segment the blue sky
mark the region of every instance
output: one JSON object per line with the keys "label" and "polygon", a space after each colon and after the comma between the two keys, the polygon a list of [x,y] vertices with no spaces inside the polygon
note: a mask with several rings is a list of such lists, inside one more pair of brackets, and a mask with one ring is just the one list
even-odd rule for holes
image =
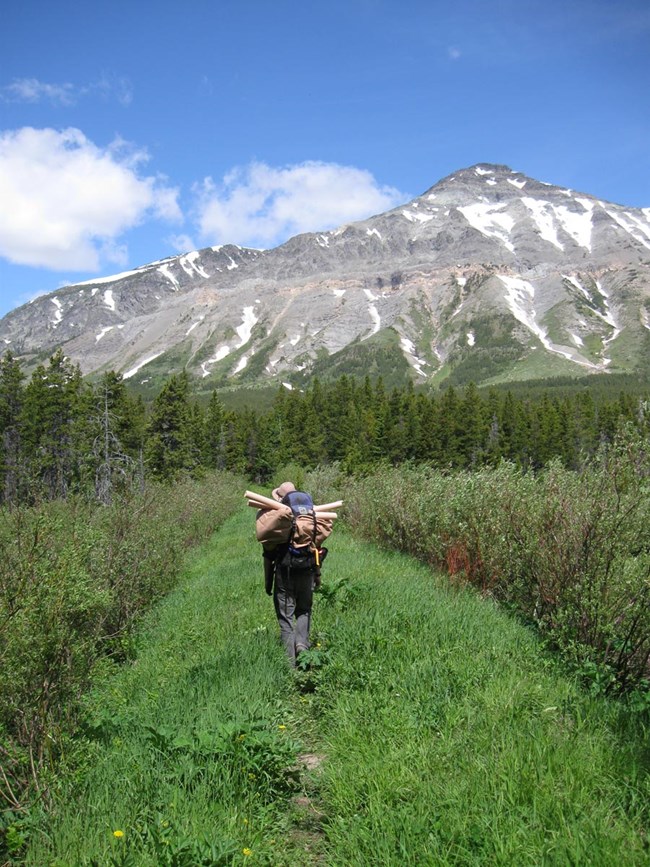
{"label": "blue sky", "polygon": [[530,176],[633,207],[650,207],[650,4],[645,0],[335,0],[323,4],[304,0],[119,0],[86,2],[27,0],[4,5],[0,48],[0,315],[35,296],[66,284],[126,270],[177,253],[225,242],[270,248],[301,231],[326,229],[380,212],[421,193],[452,171],[481,162],[503,163]]}

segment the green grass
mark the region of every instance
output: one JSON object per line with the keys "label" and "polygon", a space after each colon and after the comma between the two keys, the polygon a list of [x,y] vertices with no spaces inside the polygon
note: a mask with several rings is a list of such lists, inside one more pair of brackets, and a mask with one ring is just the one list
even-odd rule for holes
{"label": "green grass", "polygon": [[346,551],[335,558],[351,562],[363,577],[354,583],[337,616],[328,616],[323,625],[332,656],[313,701],[328,748],[321,793],[330,820],[326,827],[332,864],[558,864],[648,864],[647,842],[640,829],[647,828],[648,768],[641,768],[642,746],[628,730],[623,709],[586,697],[541,650],[533,635],[502,611],[468,592],[454,590],[406,557],[378,552],[346,540]]}
{"label": "green grass", "polygon": [[[260,553],[253,536],[251,510],[232,518],[199,553],[190,557],[184,582],[157,610],[142,634],[136,664],[104,678],[87,703],[87,742],[78,748],[67,779],[55,793],[51,818],[31,832],[28,865],[214,865],[219,864],[326,865],[632,865],[648,863],[648,744],[620,706],[585,696],[543,651],[531,633],[490,602],[454,588],[409,557],[356,541],[337,526],[324,569],[324,589],[314,605],[312,669],[294,676],[281,653],[271,601],[263,592]],[[297,775],[295,756],[302,751],[324,756],[319,771]]]}

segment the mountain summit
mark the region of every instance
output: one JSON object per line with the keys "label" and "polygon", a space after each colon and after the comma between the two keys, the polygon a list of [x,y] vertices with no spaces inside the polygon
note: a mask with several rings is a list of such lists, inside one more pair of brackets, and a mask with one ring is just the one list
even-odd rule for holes
{"label": "mountain summit", "polygon": [[502,381],[558,374],[581,375],[589,372],[646,370],[650,346],[650,209],[626,208],[585,194],[539,182],[503,165],[480,164],[449,175],[415,199],[388,212],[329,231],[299,235],[273,249],[263,251],[225,245],[168,258],[114,276],[65,287],[17,309],[0,320],[0,340],[31,367],[59,347],[88,374],[114,368],[138,382],[185,368],[208,385],[261,380],[296,381],[310,373],[401,371],[416,381]]}

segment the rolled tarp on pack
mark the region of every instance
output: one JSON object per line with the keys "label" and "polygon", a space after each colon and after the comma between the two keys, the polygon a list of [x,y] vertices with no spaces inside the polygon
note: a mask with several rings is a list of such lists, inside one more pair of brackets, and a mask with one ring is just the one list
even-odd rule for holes
{"label": "rolled tarp on pack", "polygon": [[289,507],[277,501],[251,491],[246,491],[244,496],[248,499],[250,505],[257,504],[257,507],[261,509],[269,509],[290,514],[292,513]]}

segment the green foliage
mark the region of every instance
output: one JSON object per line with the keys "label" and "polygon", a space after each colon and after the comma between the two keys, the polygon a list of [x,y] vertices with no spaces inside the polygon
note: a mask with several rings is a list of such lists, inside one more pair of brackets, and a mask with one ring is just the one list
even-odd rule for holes
{"label": "green foliage", "polygon": [[317,377],[325,381],[332,381],[342,376],[354,377],[358,379],[368,376],[374,379],[381,377],[389,387],[404,387],[411,379],[410,368],[400,348],[398,334],[390,327],[362,341],[355,341],[339,351],[314,362],[309,372],[310,377]]}
{"label": "green foliage", "polygon": [[[45,814],[33,807],[25,864],[136,864],[140,867],[242,863],[245,849],[263,863],[274,863],[274,851],[286,852],[281,839],[287,831],[290,798],[296,793],[299,738],[292,701],[292,675],[276,637],[274,612],[262,588],[259,550],[252,533],[252,511],[243,510],[198,551],[186,559],[181,582],[141,624],[136,645],[136,663],[95,681],[95,687],[84,697],[82,723],[52,794],[52,810]],[[241,486],[236,487],[237,500],[241,500]]]}
{"label": "green foliage", "polygon": [[487,380],[494,380],[514,367],[526,352],[526,348],[512,336],[514,319],[507,315],[495,314],[478,319],[471,319],[466,328],[475,334],[476,345],[472,347],[465,345],[458,348],[454,356],[452,368],[444,384],[457,386],[466,385],[471,382],[483,382]]}
{"label": "green foliage", "polygon": [[40,780],[52,771],[64,752],[68,734],[75,726],[81,697],[88,684],[94,665],[102,658],[122,659],[130,654],[133,629],[145,610],[175,584],[185,547],[201,541],[239,504],[243,482],[230,476],[214,475],[199,483],[179,481],[171,488],[150,484],[143,494],[130,493],[113,499],[112,505],[101,508],[78,498],[42,504],[35,508],[19,507],[0,511],[0,621],[4,635],[0,650],[0,746],[6,776],[0,790],[8,802],[20,807],[30,783],[40,786]]}
{"label": "green foliage", "polygon": [[[647,862],[648,776],[642,760],[648,735],[621,705],[587,695],[545,653],[532,632],[475,594],[453,586],[410,558],[354,539],[337,528],[314,611],[313,647],[297,675],[286,665],[271,603],[263,592],[259,550],[253,539],[251,510],[236,514],[187,564],[184,580],[146,619],[138,640],[137,662],[103,679],[85,700],[85,739],[77,738],[64,775],[52,791],[52,812],[14,822],[14,838],[25,865],[185,865],[257,863],[287,867],[310,864],[372,865],[547,864],[641,865]],[[298,752],[323,758],[319,769],[298,775]]]}
{"label": "green foliage", "polygon": [[346,492],[347,516],[353,527],[365,535],[411,553],[518,610],[587,675],[593,664],[606,679],[598,681],[607,692],[642,688],[648,681],[650,653],[650,560],[646,532],[650,517],[650,467],[646,442],[630,429],[599,451],[594,465],[576,473],[554,462],[536,476],[505,463],[469,473],[444,474],[425,467],[383,471],[352,483]]}
{"label": "green foliage", "polygon": [[[316,688],[306,702],[328,748],[318,788],[326,838],[325,863],[371,865],[547,864],[640,865],[647,863],[648,776],[642,760],[649,741],[642,725],[629,719],[623,707],[586,695],[542,650],[534,634],[497,607],[462,588],[455,589],[409,558],[337,535],[336,576],[356,589],[341,608],[328,605],[317,609],[318,638],[329,659],[317,672]],[[409,504],[393,484],[371,508],[379,512],[397,498],[400,511]],[[398,483],[404,474],[396,472],[391,477]]]}
{"label": "green foliage", "polygon": [[166,479],[185,469],[192,469],[195,463],[195,457],[193,453],[192,422],[192,414],[189,399],[189,379],[184,371],[181,375],[170,377],[155,400],[151,417],[148,424],[148,431],[146,455],[148,464],[154,476]]}
{"label": "green foliage", "polygon": [[[366,374],[360,380],[344,373],[331,382],[312,377],[306,390],[279,388],[269,409],[269,395],[254,388],[191,395],[189,377],[185,371],[168,378],[149,407],[112,371],[90,385],[59,352],[23,386],[20,367],[8,353],[0,370],[0,489],[6,502],[31,502],[93,491],[98,500],[108,503],[115,492],[134,484],[141,488],[147,476],[167,480],[188,472],[198,477],[206,468],[227,469],[266,485],[281,466],[292,463],[308,469],[336,461],[346,473],[366,473],[384,462],[395,465],[408,461],[465,469],[494,464],[504,457],[519,466],[538,468],[559,457],[566,467],[577,469],[593,455],[600,440],[611,441],[621,422],[632,422],[644,431],[641,403],[649,397],[648,384],[618,377],[590,379],[598,386],[593,392],[571,380],[543,382],[527,389],[479,391],[471,381],[460,391],[453,387],[454,376],[443,391],[415,390],[407,376],[405,387],[386,387],[397,380],[381,366],[372,365],[369,354],[394,351],[397,336],[390,329],[354,346],[364,362],[355,371]],[[501,318],[479,323],[505,346],[508,339]]]}

